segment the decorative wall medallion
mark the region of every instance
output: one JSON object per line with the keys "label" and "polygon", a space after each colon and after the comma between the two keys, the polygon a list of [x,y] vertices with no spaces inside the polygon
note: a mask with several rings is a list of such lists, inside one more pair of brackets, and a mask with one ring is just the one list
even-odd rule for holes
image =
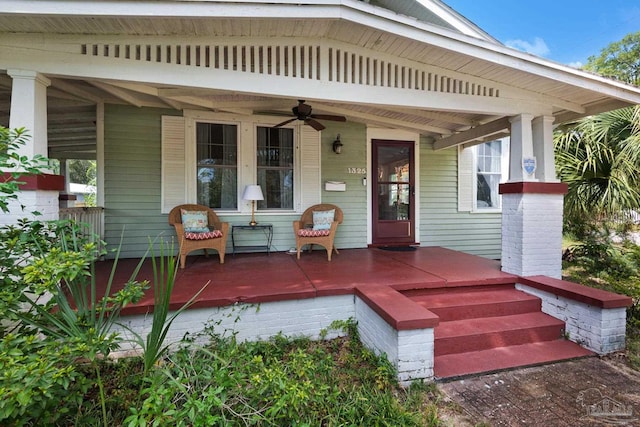
{"label": "decorative wall medallion", "polygon": [[537,158],[533,157],[522,158],[522,163],[523,169],[526,173],[528,175],[533,175],[536,169],[536,159]]}

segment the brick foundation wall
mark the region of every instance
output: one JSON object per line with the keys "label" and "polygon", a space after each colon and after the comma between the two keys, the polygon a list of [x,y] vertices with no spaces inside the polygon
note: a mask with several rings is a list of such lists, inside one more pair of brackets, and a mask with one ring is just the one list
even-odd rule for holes
{"label": "brick foundation wall", "polygon": [[[333,321],[355,318],[354,295],[344,295],[256,304],[238,304],[231,306],[212,308],[199,308],[186,310],[178,316],[172,325],[166,339],[166,343],[177,343],[187,334],[195,334],[202,331],[207,326],[213,326],[216,333],[228,336],[234,333],[239,341],[248,341],[265,340],[280,333],[290,337],[304,336],[319,340],[321,330],[328,328]],[[122,323],[144,337],[150,331],[152,323],[152,314],[145,315],[141,314],[122,317]],[[327,336],[328,339],[337,337],[340,333],[332,330]],[[124,336],[131,337],[127,331],[120,329]],[[126,351],[135,350],[134,346],[122,349]]]}
{"label": "brick foundation wall", "polygon": [[[403,385],[408,385],[414,380],[429,380],[433,378],[433,354],[434,338],[433,327],[397,330],[392,326],[359,297],[352,295],[342,295],[255,304],[239,304],[224,307],[191,309],[180,314],[174,322],[166,339],[166,343],[177,344],[186,334],[196,334],[208,326],[213,326],[216,333],[228,336],[234,334],[239,341],[265,340],[280,333],[288,337],[303,336],[319,340],[321,331],[328,328],[334,320],[356,319],[363,344],[378,354],[385,354],[393,366],[397,369],[399,382]],[[136,314],[122,317],[122,323],[144,337],[150,330],[152,323],[152,314]],[[122,347],[122,354],[140,351],[135,345],[131,344]],[[328,340],[342,335],[342,331],[332,331],[325,336]],[[131,335],[126,329],[118,328],[125,338],[132,339]]]}
{"label": "brick foundation wall", "polygon": [[575,299],[541,290],[527,285],[517,284],[518,289],[541,298],[542,302],[542,311],[566,323],[566,330],[569,339],[601,355],[622,350],[625,346],[626,322],[626,307],[605,308],[579,301]]}
{"label": "brick foundation wall", "polygon": [[434,328],[411,329],[398,331],[394,328],[365,302],[356,296],[355,307],[356,315],[360,337],[365,346],[373,350],[377,355],[386,354],[387,358],[397,370],[398,380],[402,385],[407,386],[414,380],[433,380],[434,373],[433,369],[434,363]]}

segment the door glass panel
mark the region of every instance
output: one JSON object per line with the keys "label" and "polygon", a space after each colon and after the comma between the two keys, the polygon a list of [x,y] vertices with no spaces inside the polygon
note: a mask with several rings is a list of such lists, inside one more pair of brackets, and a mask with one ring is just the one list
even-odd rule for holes
{"label": "door glass panel", "polygon": [[394,184],[378,184],[378,220],[409,220],[410,184]]}
{"label": "door glass panel", "polygon": [[409,149],[405,147],[382,146],[378,148],[378,182],[409,182],[410,174],[410,156]]}
{"label": "door glass panel", "polygon": [[377,190],[378,198],[378,220],[409,220],[411,210],[410,207],[410,150],[408,147],[388,146],[378,146],[377,182],[378,186]]}

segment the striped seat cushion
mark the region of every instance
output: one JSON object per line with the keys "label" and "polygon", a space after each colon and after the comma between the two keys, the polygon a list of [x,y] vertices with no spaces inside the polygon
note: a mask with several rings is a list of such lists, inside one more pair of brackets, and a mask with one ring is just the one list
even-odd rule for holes
{"label": "striped seat cushion", "polygon": [[223,236],[223,234],[221,230],[212,230],[214,231],[202,232],[185,232],[185,238],[191,240],[202,240],[215,238],[219,238]]}
{"label": "striped seat cushion", "polygon": [[314,237],[329,236],[330,234],[330,230],[323,230],[305,229],[301,229],[296,233],[301,237]]}

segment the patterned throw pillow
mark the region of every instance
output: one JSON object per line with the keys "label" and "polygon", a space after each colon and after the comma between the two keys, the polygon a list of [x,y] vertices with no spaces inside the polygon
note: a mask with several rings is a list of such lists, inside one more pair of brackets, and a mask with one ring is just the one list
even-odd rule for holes
{"label": "patterned throw pillow", "polygon": [[222,230],[213,230],[215,231],[199,232],[185,232],[185,238],[189,240],[204,240],[208,239],[219,238],[223,236]]}
{"label": "patterned throw pillow", "polygon": [[208,216],[207,211],[188,211],[181,208],[182,222],[185,232],[195,233],[204,232],[209,232],[210,230],[208,227]]}
{"label": "patterned throw pillow", "polygon": [[321,230],[305,229],[302,229],[298,230],[297,235],[301,237],[318,237],[329,236],[330,234],[330,230]]}
{"label": "patterned throw pillow", "polygon": [[331,228],[331,225],[334,219],[335,213],[335,209],[324,211],[313,211],[313,230],[327,230]]}

